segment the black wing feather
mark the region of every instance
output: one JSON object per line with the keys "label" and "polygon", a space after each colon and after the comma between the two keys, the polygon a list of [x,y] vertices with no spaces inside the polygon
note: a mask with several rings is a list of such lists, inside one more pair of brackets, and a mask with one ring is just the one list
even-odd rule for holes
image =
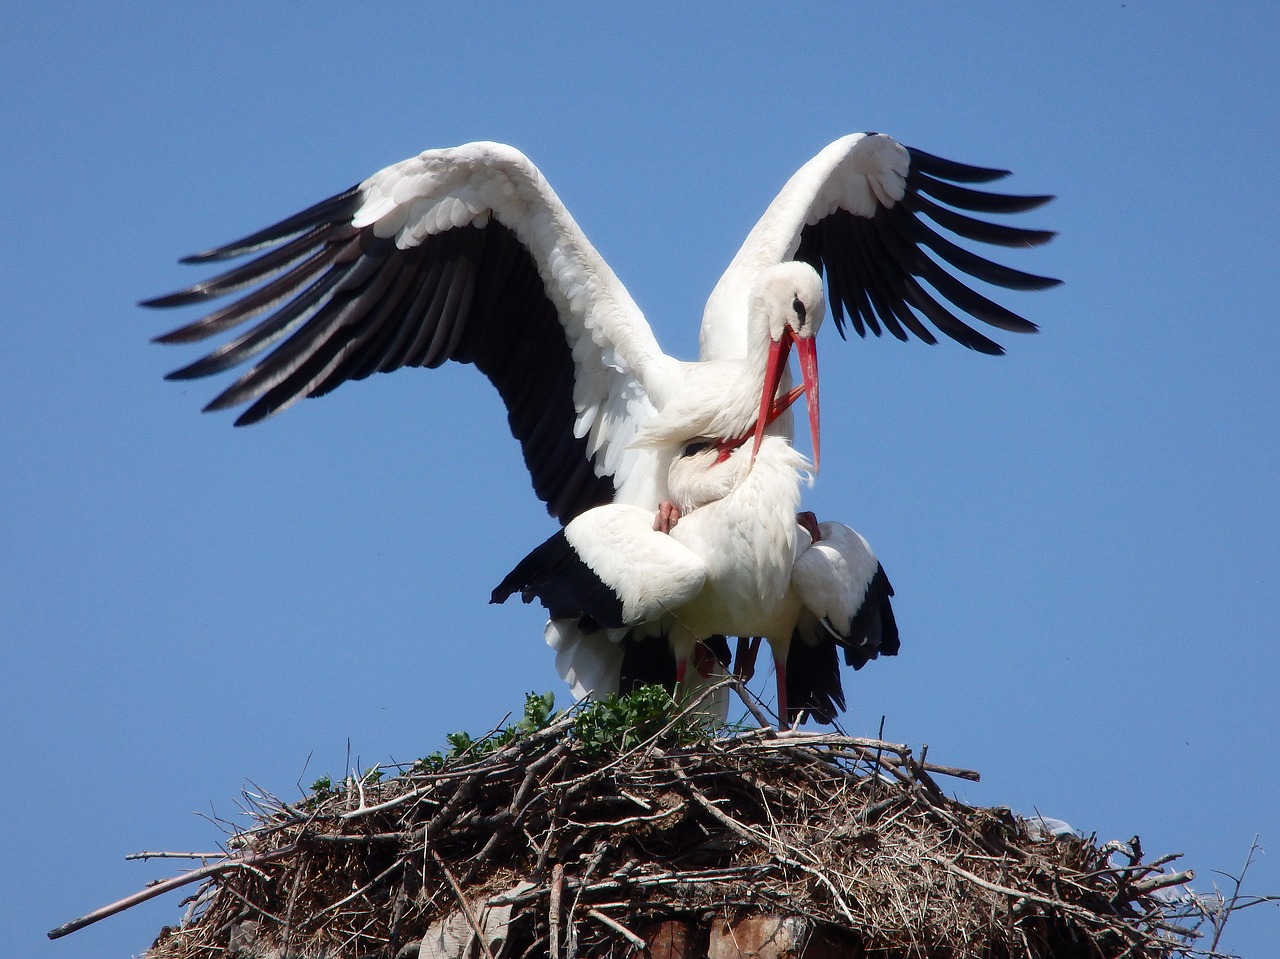
{"label": "black wing feather", "polygon": [[915,189],[943,203],[974,212],[1009,214],[1029,211],[1044,205],[1054,198],[1050,195],[1019,195],[1001,194],[975,190],[931,177],[917,169],[913,176],[913,184]]}
{"label": "black wing feather", "polygon": [[225,245],[182,258],[180,262],[188,264],[197,264],[236,258],[253,252],[314,227],[348,222],[363,203],[364,198],[360,188],[356,185],[259,231]]}
{"label": "black wing feather", "polygon": [[490,602],[499,605],[518,592],[526,605],[537,598],[546,609],[551,619],[576,619],[584,632],[590,633],[602,628],[618,628],[626,625],[622,618],[622,601],[585,563],[569,543],[564,531],[559,530],[522,559],[492,592]]}
{"label": "black wing feather", "polygon": [[1011,171],[1002,169],[975,166],[939,157],[916,148],[907,148],[911,158],[911,169],[940,178],[959,183],[985,183],[1000,179],[1010,175]]}
{"label": "black wing feather", "polygon": [[[1008,171],[959,163],[909,148],[910,165],[904,198],[891,208],[879,207],[870,219],[839,209],[803,229],[796,256],[825,275],[832,314],[843,337],[846,321],[860,336],[881,334],[882,328],[902,341],[913,335],[929,344],[938,341],[925,323],[975,351],[1000,355],[1004,348],[962,319],[964,315],[1011,332],[1035,332],[1035,325],[968,285],[963,276],[1006,289],[1041,291],[1061,281],[1014,269],[971,252],[928,226],[926,219],[962,239],[1011,247],[1040,246],[1054,235],[1052,231],[1029,229],[979,219],[968,213],[1008,215],[1034,210],[1052,199],[1048,196],[993,193],[961,185],[994,181],[1008,175]],[[939,294],[934,297],[921,282]]]}
{"label": "black wing feather", "polygon": [[827,724],[833,723],[837,715],[846,708],[835,641],[829,637],[824,637],[814,645],[807,644],[797,630],[789,647],[786,666],[787,715],[786,720],[789,724],[797,721],[801,712],[805,712],[816,722]]}
{"label": "black wing feather", "polygon": [[350,224],[364,197],[356,187],[262,230],[183,260],[192,263],[223,261],[261,251],[254,259],[176,293],[144,301],[146,307],[186,306],[237,293],[240,298],[157,339],[165,343],[197,341],[244,325],[244,330],[200,359],[169,374],[171,379],[190,379],[224,372],[256,358],[257,362],[205,407],[211,411],[248,403],[235,425],[256,423],[303,397],[325,395],[345,382],[409,366],[435,366],[450,360],[474,364],[491,380],[506,404],[512,434],[519,440],[535,491],[562,524],[586,509],[613,499],[613,477],[597,476],[585,439],[573,437],[575,369],[567,338],[532,256],[508,228],[496,220],[443,231],[406,250]]}
{"label": "black wing feather", "polygon": [[861,607],[855,615],[849,629],[849,641],[844,644],[846,664],[860,670],[867,662],[880,656],[896,656],[900,649],[900,638],[891,602],[894,591],[882,566],[878,565]]}

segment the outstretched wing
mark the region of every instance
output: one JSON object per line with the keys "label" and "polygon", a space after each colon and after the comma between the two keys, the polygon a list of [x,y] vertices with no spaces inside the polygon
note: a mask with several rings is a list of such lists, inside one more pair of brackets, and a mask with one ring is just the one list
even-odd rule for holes
{"label": "outstretched wing", "polygon": [[168,376],[190,380],[254,363],[206,407],[208,411],[249,404],[235,425],[256,423],[306,397],[323,395],[345,382],[409,366],[434,367],[448,360],[475,364],[499,390],[538,496],[562,523],[623,491],[642,501],[648,496],[647,452],[630,448],[637,426],[653,412],[654,395],[669,365],[638,308],[532,163],[514,148],[494,143],[474,143],[450,149],[433,150],[389,167],[342,193],[243,239],[184,259],[202,265],[257,253],[254,259],[176,293],[144,301],[148,307],[178,307],[236,294],[234,301],[159,338],[160,343],[185,343],[243,328],[205,356]]}
{"label": "outstretched wing", "polygon": [[1012,332],[1035,332],[1034,324],[967,285],[966,276],[1007,289],[1040,291],[1061,281],[1012,269],[971,252],[932,228],[927,220],[963,240],[1013,247],[1038,246],[1053,237],[1052,231],[1021,228],[975,218],[969,214],[1010,214],[1036,209],[1051,196],[1014,196],[977,190],[963,184],[991,182],[1009,171],[964,165],[907,147],[882,134],[853,134],[833,142],[792,176],[750,233],[706,303],[701,333],[702,358],[725,358],[744,355],[746,305],[753,281],[768,265],[793,259],[805,261],[825,275],[828,300],[842,337],[848,324],[861,336],[885,330],[902,341],[913,335],[928,343],[936,342],[935,329],[968,347],[989,354],[1004,353],[1001,346],[972,327],[963,316]]}

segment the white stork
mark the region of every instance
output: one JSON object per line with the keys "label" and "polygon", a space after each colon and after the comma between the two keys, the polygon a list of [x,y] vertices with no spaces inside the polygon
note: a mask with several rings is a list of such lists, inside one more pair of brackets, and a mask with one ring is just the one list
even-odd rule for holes
{"label": "white stork", "polygon": [[[719,442],[718,458],[761,427],[787,400],[772,387],[788,341],[799,342],[806,379],[814,367],[803,342],[813,331],[775,324],[780,311],[805,321],[799,278],[823,275],[838,328],[937,342],[931,327],[977,351],[1001,354],[1001,347],[957,316],[967,314],[1005,331],[1032,332],[1036,326],[965,285],[951,270],[1009,289],[1044,289],[1058,281],[1017,271],[975,255],[932,229],[926,219],[963,239],[1013,246],[1037,246],[1053,234],[976,219],[965,212],[1014,213],[1036,208],[1049,197],[995,194],[962,185],[999,179],[1007,172],[946,161],[877,134],[853,134],[830,144],[791,178],[751,232],[706,303],[700,332],[701,363],[680,362],[662,352],[639,309],[531,162],[510,146],[485,142],[426,152],[386,168],[352,188],[250,236],[185,259],[200,265],[257,253],[248,263],[143,305],[174,308],[237,293],[234,301],[157,339],[168,344],[198,340],[244,327],[204,357],[168,375],[172,380],[202,377],[256,362],[207,406],[210,411],[249,403],[235,424],[252,424],[309,396],[323,395],[346,381],[407,366],[435,367],[448,359],[475,364],[500,391],[538,498],[563,525],[593,506],[618,502],[653,512],[669,499],[668,468],[681,443],[700,436]],[[816,450],[816,395],[810,408]],[[789,416],[770,430],[788,431]]]}
{"label": "white stork", "polygon": [[[526,603],[537,597],[549,611],[548,641],[557,651],[557,667],[579,697],[625,691],[636,681],[683,685],[697,645],[728,635],[764,637],[772,649],[776,668],[779,718],[785,726],[801,709],[828,723],[844,705],[835,646],[844,647],[847,662],[857,668],[881,653],[895,655],[899,644],[891,606],[892,588],[864,538],[841,524],[797,523],[801,478],[811,464],[782,437],[766,436],[755,460],[743,446],[723,455],[716,443],[701,439],[688,444],[670,465],[669,489],[683,516],[668,534],[652,530],[650,510],[628,504],[610,504],[584,511],[522,560],[494,591],[491,602],[502,602],[518,591]],[[628,659],[651,638],[672,651],[667,659],[628,668]]]}

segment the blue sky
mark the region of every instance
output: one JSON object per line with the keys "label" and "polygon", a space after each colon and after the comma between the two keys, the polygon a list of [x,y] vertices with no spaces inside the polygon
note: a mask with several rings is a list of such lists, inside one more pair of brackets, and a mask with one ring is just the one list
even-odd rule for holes
{"label": "blue sky", "polygon": [[[218,383],[160,380],[199,353],[147,342],[181,320],[134,306],[204,275],[175,259],[269,223],[422,149],[485,138],[513,142],[536,162],[645,311],[667,350],[691,358],[703,300],[751,225],[789,174],[833,138],[875,129],[942,156],[1014,169],[1009,191],[1058,193],[1059,200],[1025,220],[1061,231],[1053,245],[1005,259],[1067,281],[1056,291],[1007,297],[1043,327],[1038,337],[1003,336],[1007,357],[893,341],[823,341],[824,468],[806,503],[868,535],[896,586],[902,655],[846,677],[848,731],[923,745],[937,761],[981,770],[983,783],[956,785],[963,800],[1059,817],[1105,840],[1140,835],[1149,853],[1182,851],[1208,890],[1217,870],[1238,871],[1253,838],[1280,849],[1276,599],[1280,567],[1276,298],[1277,12],[1273,5],[1130,2],[1064,5],[824,3],[745,11],[740,5],[648,4],[640,14],[593,7],[410,4],[32,5],[0,16],[0,163],[10,214],[0,240],[7,321],[0,409],[0,708],[6,788],[0,791],[0,937],[17,956],[133,956],[181,912],[174,894],[49,945],[43,932],[175,870],[122,859],[138,849],[212,849],[223,836],[205,816],[238,820],[237,795],[249,783],[287,797],[322,774],[432,752],[451,730],[485,731],[534,690],[560,689],[535,608],[487,606],[491,586],[554,526],[533,497],[496,396],[473,369],[402,372],[351,385],[246,431],[199,411]],[[1280,938],[1280,913],[1269,905],[1235,917],[1222,945],[1251,956]],[[1248,891],[1280,893],[1275,853],[1253,866]]]}

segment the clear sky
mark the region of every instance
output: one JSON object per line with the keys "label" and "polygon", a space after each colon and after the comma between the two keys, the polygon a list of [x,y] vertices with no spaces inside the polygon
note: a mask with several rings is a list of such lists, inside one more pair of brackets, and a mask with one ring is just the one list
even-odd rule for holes
{"label": "clear sky", "polygon": [[[5,789],[0,790],[0,952],[71,959],[133,956],[181,912],[173,894],[50,945],[44,931],[176,871],[172,864],[122,861],[139,849],[213,849],[248,783],[289,798],[321,774],[432,752],[452,730],[486,731],[533,690],[561,689],[535,607],[486,605],[491,587],[555,526],[533,497],[495,393],[475,370],[406,371],[353,384],[247,431],[201,409],[218,382],[163,383],[160,376],[200,353],[147,340],[184,320],[134,306],[206,275],[176,258],[261,227],[422,149],[491,138],[516,144],[538,164],[676,355],[693,357],[702,302],[744,235],[789,174],[833,138],[874,129],[945,157],[1014,169],[1009,191],[1058,193],[1058,201],[1021,220],[1061,231],[1048,248],[1001,258],[1066,281],[1058,290],[1005,298],[1043,326],[1039,336],[1000,335],[1010,353],[996,360],[956,346],[822,338],[824,467],[806,503],[868,535],[896,586],[902,655],[846,676],[849,732],[928,746],[931,759],[982,771],[982,784],[953,784],[963,800],[1062,818],[1103,840],[1140,835],[1149,853],[1184,852],[1202,890],[1241,866],[1254,835],[1280,852],[1276,598],[1280,567],[1276,292],[1278,12],[1273,3],[906,4],[846,2],[822,4],[648,4],[632,15],[598,4],[22,4],[0,15],[0,167],[9,214],[0,241],[6,337],[0,356],[0,711]],[[1256,957],[1280,940],[1280,910],[1268,905],[1235,917],[1222,945]],[[1276,852],[1253,867],[1248,892],[1280,893]]]}

